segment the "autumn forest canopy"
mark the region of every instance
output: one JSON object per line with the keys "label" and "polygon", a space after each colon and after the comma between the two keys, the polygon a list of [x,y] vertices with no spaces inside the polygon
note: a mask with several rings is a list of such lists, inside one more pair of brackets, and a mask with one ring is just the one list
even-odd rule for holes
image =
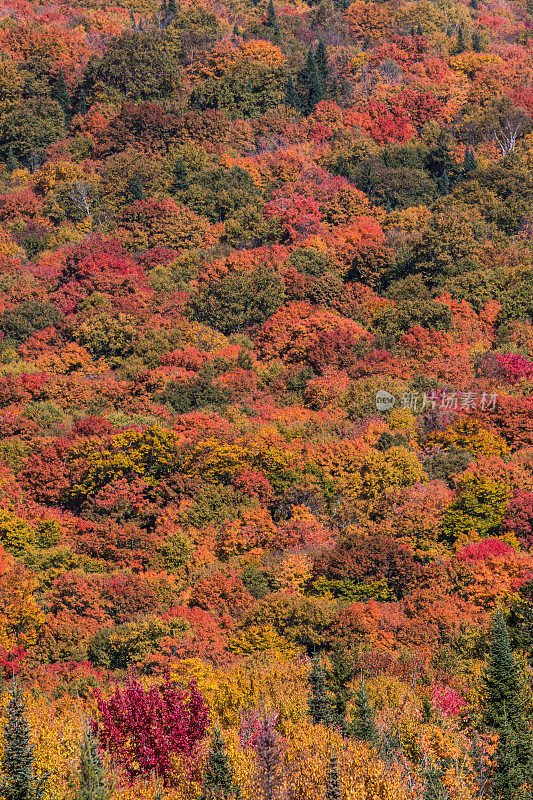
{"label": "autumn forest canopy", "polygon": [[99,0],[2,0],[0,7],[0,799],[20,800],[533,800],[533,0],[162,0],[126,0],[118,6]]}

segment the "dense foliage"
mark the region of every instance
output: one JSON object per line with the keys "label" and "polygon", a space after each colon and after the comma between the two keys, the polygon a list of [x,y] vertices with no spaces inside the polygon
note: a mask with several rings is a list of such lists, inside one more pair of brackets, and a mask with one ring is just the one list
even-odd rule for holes
{"label": "dense foliage", "polygon": [[230,798],[276,800],[525,800],[533,795],[533,8],[532,0],[219,0],[124,0],[124,4],[11,0],[0,12],[0,651],[2,754],[0,797],[11,798],[130,800]]}

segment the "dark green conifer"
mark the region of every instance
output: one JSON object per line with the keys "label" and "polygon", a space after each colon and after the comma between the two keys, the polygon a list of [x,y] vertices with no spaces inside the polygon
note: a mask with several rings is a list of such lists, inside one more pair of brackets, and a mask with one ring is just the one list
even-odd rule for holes
{"label": "dark green conifer", "polygon": [[437,183],[439,192],[441,195],[445,195],[449,193],[450,189],[450,182],[448,174],[446,169],[444,169],[441,175],[438,179]]}
{"label": "dark green conifer", "polygon": [[173,17],[177,15],[178,11],[176,0],[168,0],[168,13]]}
{"label": "dark green conifer", "polygon": [[377,742],[379,736],[374,717],[374,710],[369,701],[364,682],[361,681],[354,696],[354,702],[355,704],[353,717],[350,723],[347,727],[347,734],[354,738],[372,743]]}
{"label": "dark green conifer", "polygon": [[465,151],[464,162],[464,172],[467,173],[477,168],[477,164],[472,148],[468,145]]}
{"label": "dark green conifer", "polygon": [[133,201],[140,201],[145,199],[142,183],[138,175],[132,183],[130,187],[130,196]]}
{"label": "dark green conifer", "polygon": [[309,49],[305,70],[304,68],[304,84],[307,90],[307,112],[310,114],[318,102],[323,99],[323,89],[319,73],[312,49]]}
{"label": "dark green conifer", "polygon": [[460,26],[458,32],[457,40],[455,50],[457,54],[462,53],[467,50],[467,46],[464,34],[463,26]]}
{"label": "dark green conifer", "polygon": [[182,158],[178,158],[173,169],[173,179],[170,188],[170,192],[174,194],[181,191],[184,191],[189,185],[187,168]]}
{"label": "dark green conifer", "polygon": [[475,31],[472,36],[472,47],[473,51],[477,53],[482,52],[481,43],[479,35],[477,31]]}
{"label": "dark green conifer", "polygon": [[267,8],[267,17],[266,26],[270,28],[272,32],[272,38],[274,43],[279,43],[280,37],[280,33],[276,11],[274,5],[273,0],[269,0]]}
{"label": "dark green conifer", "polygon": [[500,800],[524,800],[527,796],[524,788],[526,784],[533,785],[533,738],[527,717],[527,693],[523,672],[512,652],[506,623],[502,613],[497,611],[492,621],[490,653],[486,665],[484,677],[484,693],[483,722],[485,726],[498,732],[499,742],[493,781],[493,798]]}
{"label": "dark green conifer", "polygon": [[327,88],[329,75],[328,56],[326,48],[322,39],[319,40],[315,53],[315,61],[321,81],[323,91],[326,92]]}
{"label": "dark green conifer", "polygon": [[338,756],[332,752],[330,758],[326,787],[326,800],[341,800],[342,795],[340,781],[339,777]]}
{"label": "dark green conifer", "polygon": [[87,115],[87,104],[85,92],[82,86],[79,93],[77,105],[76,110],[78,114]]}
{"label": "dark green conifer", "polygon": [[292,75],[289,73],[287,80],[285,92],[285,100],[287,105],[293,108],[298,109],[300,106],[300,100],[293,83]]}
{"label": "dark green conifer", "polygon": [[227,751],[226,744],[218,725],[213,731],[208,759],[203,775],[203,791],[200,800],[219,800],[239,797],[239,790],[233,779],[233,771]]}
{"label": "dark green conifer", "polygon": [[477,10],[478,6],[478,1],[476,0],[471,0],[470,5],[472,9]]}
{"label": "dark green conifer", "polygon": [[12,147],[10,145],[8,152],[6,166],[8,173],[11,174],[18,166],[17,161],[14,156]]}
{"label": "dark green conifer", "polygon": [[524,693],[524,677],[512,652],[506,623],[502,612],[497,612],[492,619],[490,650],[484,673],[484,701],[483,722],[486,727],[496,729],[502,728],[506,719],[512,729],[523,727]]}
{"label": "dark green conifer", "polygon": [[423,32],[420,21],[418,21],[417,26],[417,34],[418,36],[422,36],[423,34]]}
{"label": "dark green conifer", "polygon": [[414,26],[412,26],[410,32],[410,34],[413,38],[416,34],[416,31]]}
{"label": "dark green conifer", "polygon": [[84,730],[81,747],[79,768],[78,769],[78,787],[75,794],[75,800],[109,800],[111,793],[111,788],[108,781],[107,772],[98,751],[97,743],[89,727]]}
{"label": "dark green conifer", "polygon": [[312,669],[308,679],[311,691],[311,696],[308,701],[308,705],[309,713],[314,723],[322,723],[330,726],[334,721],[334,717],[331,700],[328,694],[327,683],[327,675],[322,664],[319,656],[314,656],[312,663]]}
{"label": "dark green conifer", "polygon": [[334,696],[334,713],[338,724],[343,724],[346,716],[347,705],[352,696],[349,686],[354,677],[355,671],[355,666],[353,656],[343,648],[336,646],[331,657],[331,668],[328,672],[329,684]]}
{"label": "dark green conifer", "polygon": [[[132,29],[133,31],[137,31],[137,25],[133,11],[133,10],[130,9],[130,18],[132,25]],[[163,1],[163,6],[164,4],[164,0]]]}
{"label": "dark green conifer", "polygon": [[517,737],[505,718],[503,724],[498,733],[498,743],[495,755],[495,766],[491,790],[491,794],[494,800],[525,800],[528,796],[524,785],[527,777],[524,773],[524,769],[521,763],[517,749]]}
{"label": "dark green conifer", "polygon": [[0,795],[5,800],[42,800],[48,778],[47,775],[36,776],[34,770],[34,751],[31,743],[29,726],[26,717],[26,707],[20,686],[14,680],[10,692],[10,698],[7,710],[7,717],[4,727],[3,737],[4,749],[1,766]]}
{"label": "dark green conifer", "polygon": [[52,87],[52,98],[57,101],[65,113],[67,113],[70,106],[71,99],[62,69],[60,69]]}
{"label": "dark green conifer", "polygon": [[267,26],[273,28],[277,23],[277,18],[276,11],[274,5],[273,0],[269,0],[267,8],[267,23],[266,21]]}

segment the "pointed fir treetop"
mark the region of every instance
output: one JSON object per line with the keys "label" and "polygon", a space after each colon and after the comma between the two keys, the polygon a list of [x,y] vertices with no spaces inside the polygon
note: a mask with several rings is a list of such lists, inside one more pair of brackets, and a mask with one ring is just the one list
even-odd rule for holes
{"label": "pointed fir treetop", "polygon": [[462,26],[460,26],[458,32],[456,46],[455,50],[457,54],[467,51],[467,46],[465,38],[464,31]]}
{"label": "pointed fir treetop", "polygon": [[52,98],[57,101],[65,113],[66,113],[70,105],[70,95],[62,69],[60,69],[52,85]]}
{"label": "pointed fir treetop", "polygon": [[450,182],[448,174],[445,168],[442,173],[437,182],[438,190],[441,195],[445,195],[449,193],[450,189]]}
{"label": "pointed fir treetop", "polygon": [[365,684],[361,680],[354,695],[354,709],[352,721],[348,724],[347,729],[348,735],[354,738],[371,743],[377,742],[379,735],[374,716],[374,710],[369,701]]}
{"label": "pointed fir treetop", "polygon": [[300,100],[295,88],[293,80],[291,73],[289,73],[287,80],[285,92],[285,100],[287,105],[295,109],[299,109],[300,105]]}
{"label": "pointed fir treetop", "polygon": [[308,53],[306,64],[303,75],[303,81],[307,91],[307,112],[311,113],[316,104],[322,100],[324,92],[320,75],[312,49],[310,49]]}
{"label": "pointed fir treetop", "polygon": [[143,187],[139,176],[136,176],[130,187],[130,196],[133,201],[140,201],[145,199]]}
{"label": "pointed fir treetop", "polygon": [[79,92],[78,100],[76,108],[77,113],[85,116],[88,110],[86,96],[82,86]]}
{"label": "pointed fir treetop", "polygon": [[503,615],[499,610],[492,619],[491,632],[490,652],[486,662],[484,678],[484,697],[485,701],[483,719],[485,725],[490,728],[498,729],[502,727],[506,718],[512,728],[521,723],[524,704],[524,679],[518,664],[512,652],[507,626]]}
{"label": "pointed fir treetop", "polygon": [[334,706],[338,724],[342,724],[345,720],[347,705],[352,696],[352,692],[349,686],[355,675],[355,662],[352,654],[341,647],[337,646],[334,649],[331,659],[331,668],[328,675],[331,688],[334,695]]}
{"label": "pointed fir treetop", "polygon": [[82,739],[78,772],[78,785],[75,795],[75,800],[110,800],[111,788],[107,777],[107,773],[99,753],[97,743],[89,726],[86,726]]}
{"label": "pointed fir treetop", "polygon": [[324,89],[326,88],[329,75],[328,58],[327,50],[322,39],[319,39],[314,56],[316,64]]}
{"label": "pointed fir treetop", "polygon": [[234,772],[228,754],[225,740],[218,725],[213,730],[207,763],[203,775],[203,791],[200,800],[219,800],[223,798],[238,797],[239,791],[234,781]]}
{"label": "pointed fir treetop", "polygon": [[311,691],[311,695],[308,701],[308,705],[309,713],[314,723],[322,723],[328,725],[334,724],[334,716],[332,706],[327,687],[327,675],[320,658],[317,654],[313,659],[311,673],[309,674],[308,681]]}

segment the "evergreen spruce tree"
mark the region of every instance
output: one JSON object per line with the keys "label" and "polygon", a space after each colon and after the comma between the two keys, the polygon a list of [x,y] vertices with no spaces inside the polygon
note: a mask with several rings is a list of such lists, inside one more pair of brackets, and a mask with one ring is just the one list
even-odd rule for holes
{"label": "evergreen spruce tree", "polygon": [[[523,800],[526,796],[522,790],[524,784],[533,782],[533,738],[526,715],[527,701],[525,682],[522,671],[512,652],[506,623],[502,613],[497,611],[492,622],[490,651],[484,674],[484,697],[483,722],[485,726],[497,732],[499,737],[498,752],[493,782],[493,797],[499,800]],[[508,794],[504,796],[500,793],[505,785],[509,787]]]}
{"label": "evergreen spruce tree", "polygon": [[87,727],[84,732],[81,747],[78,775],[79,784],[75,794],[75,800],[109,800],[111,793],[111,789],[107,777],[107,773],[102,761],[98,752],[97,743],[92,734],[91,730]]}
{"label": "evergreen spruce tree", "polygon": [[10,174],[17,168],[18,164],[14,156],[12,147],[10,145],[8,152],[6,166],[8,173]]}
{"label": "evergreen spruce tree", "polygon": [[462,26],[460,26],[458,32],[457,40],[455,50],[455,52],[459,54],[465,52],[467,49],[467,45],[465,40],[464,31]]}
{"label": "evergreen spruce tree", "polygon": [[478,53],[482,52],[481,43],[479,35],[477,31],[476,30],[473,34],[472,39],[472,48],[474,52]]}
{"label": "evergreen spruce tree", "polygon": [[322,723],[326,725],[331,725],[334,721],[334,716],[331,701],[328,695],[327,682],[327,675],[324,669],[319,656],[314,656],[312,664],[312,669],[308,679],[311,691],[311,696],[308,702],[309,713],[315,723]]}
{"label": "evergreen spruce tree", "polygon": [[287,105],[295,109],[299,109],[300,105],[300,100],[293,83],[292,75],[289,73],[286,85],[285,94],[285,100]]}
{"label": "evergreen spruce tree", "polygon": [[4,749],[1,766],[0,795],[6,800],[42,800],[44,793],[48,776],[44,775],[37,777],[34,772],[34,753],[30,738],[30,731],[26,716],[26,709],[24,699],[19,685],[14,680],[10,692],[10,699],[7,710],[7,717],[4,727],[3,737]]}
{"label": "evergreen spruce tree", "polygon": [[326,48],[322,39],[320,39],[315,52],[315,60],[321,82],[324,94],[327,90],[329,74],[328,57]]}
{"label": "evergreen spruce tree", "polygon": [[133,201],[140,201],[145,199],[143,188],[139,176],[137,176],[130,186],[130,196]]}
{"label": "evergreen spruce tree", "polygon": [[483,722],[486,727],[497,730],[503,728],[505,719],[513,730],[523,726],[524,689],[524,680],[518,665],[512,653],[507,626],[502,612],[497,612],[492,619],[490,651],[485,668],[484,679],[484,703]]}
{"label": "evergreen spruce tree", "polygon": [[331,668],[328,675],[329,680],[329,684],[334,695],[334,712],[337,723],[342,725],[345,720],[348,703],[352,695],[349,685],[353,679],[355,672],[354,658],[342,648],[335,648],[331,657]]}
{"label": "evergreen spruce tree", "polygon": [[412,25],[410,32],[410,34],[413,38],[416,34],[415,27],[413,26]]}
{"label": "evergreen spruce tree", "polygon": [[417,26],[417,34],[418,36],[422,36],[423,34],[423,32],[420,21],[418,21]]}
{"label": "evergreen spruce tree", "polygon": [[168,0],[168,14],[174,17],[177,15],[178,11],[177,7],[176,0]]}
{"label": "evergreen spruce tree", "polygon": [[379,736],[374,717],[374,710],[370,704],[366,690],[365,683],[361,681],[354,696],[355,705],[353,718],[347,726],[347,735],[360,740],[372,743],[377,742]]}
{"label": "evergreen spruce tree", "polygon": [[170,188],[170,192],[174,194],[178,192],[183,191],[187,188],[189,184],[187,175],[188,173],[187,168],[182,158],[178,158],[173,169],[173,179]]}
{"label": "evergreen spruce tree", "polygon": [[477,10],[478,6],[478,4],[477,0],[471,0],[470,5],[472,9]]}
{"label": "evergreen spruce tree", "polygon": [[477,163],[472,149],[469,145],[465,150],[464,163],[464,172],[467,173],[477,168]]}
{"label": "evergreen spruce tree", "polygon": [[54,100],[56,100],[66,114],[70,106],[71,99],[62,69],[61,68],[53,84],[51,93]]}
{"label": "evergreen spruce tree", "polygon": [[203,776],[203,791],[200,800],[217,800],[229,798],[238,798],[239,790],[233,780],[233,770],[228,755],[225,741],[218,726],[214,730],[211,739],[211,744],[207,762]]}
{"label": "evergreen spruce tree", "polygon": [[133,10],[130,9],[130,18],[132,25],[132,29],[133,31],[137,31],[137,25],[133,11]]}
{"label": "evergreen spruce tree", "polygon": [[526,778],[523,767],[519,760],[516,737],[505,717],[503,727],[499,729],[498,738],[498,743],[495,755],[495,766],[492,784],[492,797],[498,800],[526,800],[524,785]]}
{"label": "evergreen spruce tree", "polygon": [[440,194],[445,195],[449,193],[450,189],[450,182],[448,174],[446,170],[443,171],[437,182],[438,189]]}
{"label": "evergreen spruce tree", "polygon": [[303,81],[307,91],[307,113],[311,113],[315,106],[323,97],[323,90],[319,72],[317,66],[312,49],[309,49],[306,65],[303,74]]}
{"label": "evergreen spruce tree", "polygon": [[279,42],[280,36],[280,32],[277,17],[276,11],[273,2],[273,0],[269,0],[267,10],[267,20],[266,25],[272,30],[273,38],[274,43]]}
{"label": "evergreen spruce tree", "polygon": [[342,795],[341,790],[339,775],[338,760],[338,756],[332,752],[330,758],[326,787],[326,800],[341,800]]}
{"label": "evergreen spruce tree", "polygon": [[82,86],[78,96],[78,101],[76,107],[76,111],[78,114],[87,115],[87,104],[85,92]]}

